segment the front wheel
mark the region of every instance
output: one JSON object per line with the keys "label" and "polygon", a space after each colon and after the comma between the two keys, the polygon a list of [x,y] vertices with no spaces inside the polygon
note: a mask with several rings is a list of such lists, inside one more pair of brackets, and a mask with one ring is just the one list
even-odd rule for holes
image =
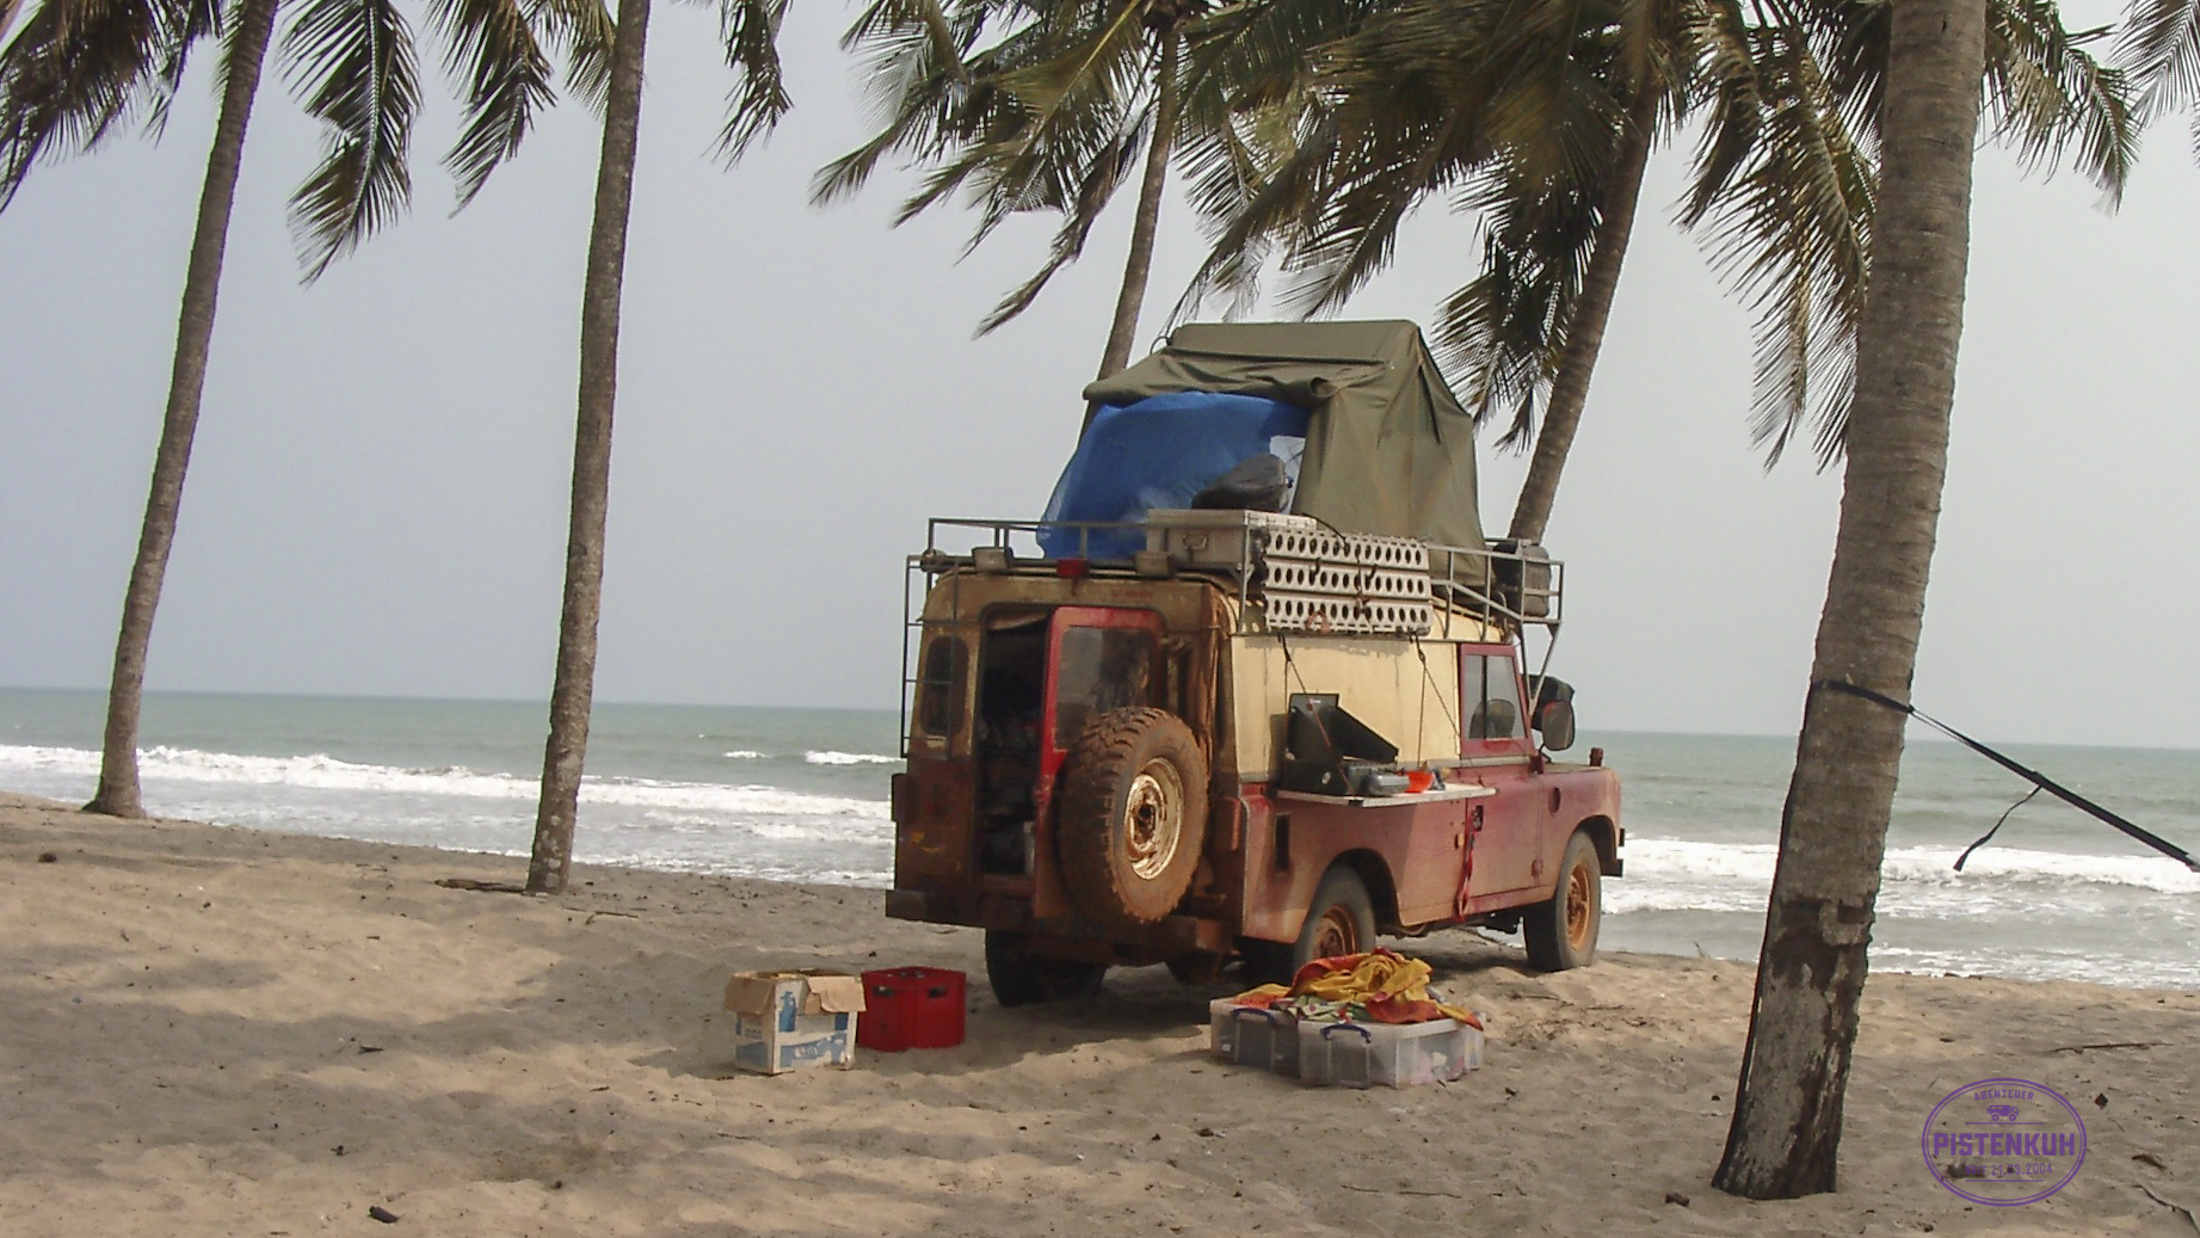
{"label": "front wheel", "polygon": [[985,931],[985,957],[988,980],[999,1004],[1004,1008],[1093,997],[1100,993],[1107,965],[1052,957],[1030,952],[1025,934],[998,930]]}
{"label": "front wheel", "polygon": [[1601,867],[1595,844],[1585,832],[1576,831],[1567,843],[1556,889],[1549,900],[1525,910],[1521,923],[1530,966],[1540,971],[1553,972],[1589,965],[1594,960],[1601,919]]}

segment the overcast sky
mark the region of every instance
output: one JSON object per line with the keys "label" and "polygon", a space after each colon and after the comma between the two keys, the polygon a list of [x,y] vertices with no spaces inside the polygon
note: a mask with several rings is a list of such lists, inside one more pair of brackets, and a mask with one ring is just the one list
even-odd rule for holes
{"label": "overcast sky", "polygon": [[[969,217],[950,211],[890,230],[895,182],[827,212],[806,204],[809,174],[866,132],[847,64],[833,46],[844,10],[800,5],[784,36],[797,108],[768,147],[729,173],[707,158],[726,86],[705,10],[661,4],[652,39],[628,275],[598,695],[611,700],[892,707],[898,682],[901,567],[930,514],[1036,517],[1067,455],[1106,328],[1128,228],[1127,194],[1074,268],[1018,323],[974,341],[973,325],[1043,255],[1049,224],[1013,227],[958,264]],[[433,80],[413,217],[301,289],[281,205],[315,159],[316,134],[271,74],[251,130],[196,451],[150,661],[156,689],[541,699],[552,677],[571,448],[579,297],[597,136],[583,109],[555,113],[469,210],[452,219],[440,155],[456,110]],[[2181,130],[2156,131],[2120,216],[2105,216],[2080,178],[2022,179],[2007,153],[1982,149],[1953,454],[1915,694],[1921,706],[1988,738],[2199,747],[2200,505],[2197,501],[2200,249],[2188,210],[2200,181]],[[1799,456],[1766,475],[1748,440],[1749,322],[1663,208],[1680,194],[1685,150],[1657,154],[1603,357],[1547,541],[1569,564],[1568,624],[1558,654],[1589,728],[1784,734],[1796,727],[1834,531],[1839,481]],[[204,62],[158,146],[132,140],[36,174],[0,222],[0,684],[92,688],[104,685],[171,362],[176,306],[213,114]],[[1411,223],[1395,269],[1352,303],[1350,316],[1423,318],[1474,267],[1473,221],[1430,209]],[[1182,206],[1166,215],[1142,352],[1201,252]],[[1481,511],[1492,529],[1507,523],[1523,461],[1484,448]]]}

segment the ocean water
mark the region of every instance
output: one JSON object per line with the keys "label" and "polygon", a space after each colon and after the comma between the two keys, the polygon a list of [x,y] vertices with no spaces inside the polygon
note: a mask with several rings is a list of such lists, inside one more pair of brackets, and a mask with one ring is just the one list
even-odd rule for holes
{"label": "ocean water", "polygon": [[[1895,810],[1872,954],[1876,969],[2095,980],[2124,985],[2200,988],[2200,877],[2044,794],[2021,808],[1959,874],[1952,860],[2029,788],[1961,747],[1912,737]],[[147,809],[163,815],[281,830],[525,856],[531,833],[546,711],[536,703],[151,694],[144,710],[141,773]],[[892,712],[600,704],[595,711],[575,854],[586,862],[883,887],[890,881],[893,835],[886,802],[899,728]],[[1626,877],[1607,882],[1603,943],[1612,948],[1752,959],[1759,944],[1793,742],[1791,738],[1604,733],[1585,733],[1576,752],[1600,745],[1623,775]],[[2010,745],[2010,754],[2190,850],[2200,850],[2200,752]],[[81,802],[95,785],[103,702],[97,693],[0,689],[0,789]]]}

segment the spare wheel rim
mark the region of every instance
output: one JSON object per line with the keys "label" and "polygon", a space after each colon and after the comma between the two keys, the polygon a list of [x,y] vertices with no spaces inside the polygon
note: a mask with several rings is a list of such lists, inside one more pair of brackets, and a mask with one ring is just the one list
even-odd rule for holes
{"label": "spare wheel rim", "polygon": [[1172,762],[1158,756],[1146,762],[1132,780],[1126,802],[1125,846],[1131,869],[1140,879],[1150,881],[1158,879],[1176,858],[1183,832],[1185,797],[1182,779]]}
{"label": "spare wheel rim", "polygon": [[1578,952],[1588,944],[1592,912],[1591,878],[1587,863],[1580,863],[1569,870],[1565,912],[1567,938],[1570,946]]}

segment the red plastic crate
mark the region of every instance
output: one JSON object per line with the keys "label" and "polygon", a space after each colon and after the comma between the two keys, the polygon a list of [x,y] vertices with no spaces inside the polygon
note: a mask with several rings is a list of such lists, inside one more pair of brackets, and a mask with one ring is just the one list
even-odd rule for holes
{"label": "red plastic crate", "polygon": [[915,1048],[946,1048],[962,1044],[965,1038],[966,976],[960,971],[923,967],[907,967],[862,972],[867,1006],[857,1025],[857,1045],[874,1051],[895,1052]]}

